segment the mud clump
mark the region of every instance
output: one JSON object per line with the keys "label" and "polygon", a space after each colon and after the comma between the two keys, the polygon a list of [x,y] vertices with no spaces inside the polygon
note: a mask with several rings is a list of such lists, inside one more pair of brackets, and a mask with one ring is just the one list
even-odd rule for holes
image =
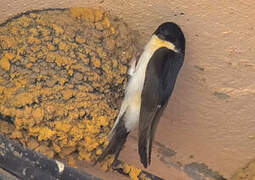
{"label": "mud clump", "polygon": [[116,168],[114,169],[122,173],[123,174],[127,175],[132,180],[150,180],[152,179],[148,177],[141,169],[134,166],[126,163],[124,162],[120,162],[117,166],[113,167]]}
{"label": "mud clump", "polygon": [[232,177],[231,176],[230,180],[254,180],[255,178],[255,162],[254,160],[247,165],[247,166],[236,171]]}
{"label": "mud clump", "polygon": [[56,156],[65,157],[74,153],[78,153],[78,159],[83,159],[92,162],[101,154],[105,144],[105,138],[112,126],[117,115],[127,81],[128,61],[132,58],[134,50],[134,34],[123,21],[99,9],[72,8],[63,10],[48,10],[29,12],[12,19],[0,26],[0,117],[12,117],[14,125],[0,121],[0,133],[18,140],[26,146],[52,158]]}

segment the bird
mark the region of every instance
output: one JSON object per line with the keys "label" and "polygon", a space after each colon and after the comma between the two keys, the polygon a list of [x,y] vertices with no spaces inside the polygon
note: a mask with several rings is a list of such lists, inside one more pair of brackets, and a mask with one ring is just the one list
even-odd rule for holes
{"label": "bird", "polygon": [[97,162],[102,162],[109,154],[114,155],[114,163],[117,160],[120,152],[127,139],[129,133],[138,125],[138,149],[141,162],[146,169],[150,165],[151,161],[152,144],[158,124],[163,112],[167,105],[173,91],[178,74],[184,62],[185,50],[185,39],[184,34],[179,26],[173,22],[164,22],[157,28],[144,48],[144,49],[137,63],[134,59],[131,63],[128,73],[130,77],[126,88],[125,93],[118,115],[112,128],[107,136],[109,143],[97,160]]}

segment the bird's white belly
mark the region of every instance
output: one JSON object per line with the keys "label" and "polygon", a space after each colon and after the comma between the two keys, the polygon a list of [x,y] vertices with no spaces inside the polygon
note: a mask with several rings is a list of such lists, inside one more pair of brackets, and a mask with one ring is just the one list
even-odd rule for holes
{"label": "bird's white belly", "polygon": [[125,119],[126,123],[125,121],[126,128],[130,131],[134,128],[139,121],[141,102],[141,96],[144,84],[145,78],[146,68],[150,58],[151,58],[151,53],[145,50],[140,59],[136,69],[134,73],[128,83],[125,94],[125,99],[123,103],[125,103],[127,108],[126,110]]}

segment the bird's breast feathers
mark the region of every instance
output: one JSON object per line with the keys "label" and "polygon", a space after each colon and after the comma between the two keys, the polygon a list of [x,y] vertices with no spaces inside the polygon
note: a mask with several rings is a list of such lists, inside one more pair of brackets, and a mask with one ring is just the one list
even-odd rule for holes
{"label": "bird's breast feathers", "polygon": [[131,94],[130,95],[134,93],[137,94],[141,93],[143,88],[145,78],[145,74],[148,62],[149,62],[152,56],[156,50],[162,47],[165,47],[175,52],[178,52],[174,44],[170,43],[170,42],[159,39],[156,35],[153,35],[150,40],[147,44],[144,49],[144,51],[139,59],[138,63],[130,80],[127,87],[126,91],[126,95],[129,94]]}

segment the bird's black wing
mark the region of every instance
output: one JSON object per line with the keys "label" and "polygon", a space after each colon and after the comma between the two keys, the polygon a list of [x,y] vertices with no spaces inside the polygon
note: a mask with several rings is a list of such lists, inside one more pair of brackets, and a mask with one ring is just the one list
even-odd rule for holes
{"label": "bird's black wing", "polygon": [[180,54],[170,50],[166,48],[160,48],[155,51],[150,60],[147,67],[145,76],[145,80],[143,89],[141,97],[141,105],[139,125],[139,143],[138,143],[140,159],[144,166],[145,167],[150,164],[151,158],[151,154],[152,142],[154,137],[158,122],[167,104],[168,100],[172,93],[178,73],[182,65],[184,56]]}

